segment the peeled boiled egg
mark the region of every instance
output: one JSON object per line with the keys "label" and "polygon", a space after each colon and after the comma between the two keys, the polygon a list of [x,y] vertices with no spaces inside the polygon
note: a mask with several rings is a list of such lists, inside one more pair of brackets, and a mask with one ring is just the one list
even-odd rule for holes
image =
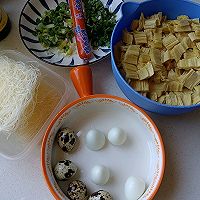
{"label": "peeled boiled egg", "polygon": [[100,185],[105,185],[108,181],[110,177],[110,173],[108,168],[102,165],[96,165],[92,168],[91,173],[91,179],[95,184]]}
{"label": "peeled boiled egg", "polygon": [[137,177],[132,176],[130,177],[126,180],[124,188],[125,194],[126,199],[129,200],[136,200],[141,197],[142,193],[143,194],[145,190],[145,183],[141,178],[137,178]]}
{"label": "peeled boiled egg", "polygon": [[121,145],[126,141],[127,137],[127,135],[121,128],[117,127],[114,127],[110,129],[108,133],[108,139],[110,142],[111,143],[114,145]]}
{"label": "peeled boiled egg", "polygon": [[105,135],[101,132],[95,129],[93,129],[89,131],[88,132],[86,135],[85,142],[86,140],[86,146],[91,150],[96,151],[101,149],[101,147],[102,149],[105,143]]}

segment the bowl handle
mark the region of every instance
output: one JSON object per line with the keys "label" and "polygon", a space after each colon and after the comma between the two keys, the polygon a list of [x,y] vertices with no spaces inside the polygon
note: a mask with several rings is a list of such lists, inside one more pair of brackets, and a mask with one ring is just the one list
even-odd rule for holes
{"label": "bowl handle", "polygon": [[141,3],[135,2],[124,2],[121,7],[121,9],[122,17],[126,16],[126,18],[130,18],[128,17],[130,16],[136,11],[140,4]]}
{"label": "bowl handle", "polygon": [[80,97],[85,97],[93,94],[92,74],[92,72],[89,66],[81,66],[77,67],[74,67],[70,72],[70,77],[72,81],[74,86]]}

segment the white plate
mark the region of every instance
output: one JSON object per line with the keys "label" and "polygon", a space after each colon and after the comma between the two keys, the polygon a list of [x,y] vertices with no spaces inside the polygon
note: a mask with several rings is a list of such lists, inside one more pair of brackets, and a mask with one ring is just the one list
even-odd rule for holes
{"label": "white plate", "polygon": [[[140,109],[127,101],[120,98],[106,95],[95,95],[95,98],[89,97],[80,99],[67,106],[58,114],[49,127],[43,141],[42,158],[42,163],[44,175],[52,194],[59,199],[68,199],[64,194],[67,188],[68,182],[57,182],[53,175],[52,168],[59,160],[68,159],[74,162],[79,168],[78,176],[74,177],[83,181],[87,186],[90,194],[100,189],[103,189],[110,192],[114,200],[125,200],[124,191],[124,186],[126,179],[130,176],[140,177],[146,181],[146,191],[139,200],[151,199],[155,194],[161,182],[164,170],[165,162],[164,150],[162,140],[158,131],[155,125],[149,117]],[[91,129],[98,129],[107,135],[109,129],[117,126],[121,128],[129,135],[127,141],[121,146],[114,146],[107,141],[105,147],[98,151],[92,151],[87,148],[84,141],[85,134]],[[73,154],[67,154],[62,151],[54,140],[57,132],[62,127],[70,127],[76,131],[80,141],[78,149]],[[97,164],[102,164],[108,167],[111,173],[111,177],[107,185],[102,186],[98,186],[91,182],[90,176],[91,168]]]}
{"label": "white plate", "polygon": [[[24,44],[29,51],[35,56],[39,59],[50,64],[60,66],[66,67],[66,66],[70,67],[87,64],[86,62],[80,58],[75,51],[71,56],[67,56],[64,54],[54,50],[45,48],[38,42],[38,37],[33,35],[36,25],[36,19],[42,15],[46,11],[50,9],[54,9],[61,2],[68,2],[65,0],[28,0],[25,5],[20,15],[19,26],[19,30],[21,38]],[[111,1],[113,0],[101,0],[104,6],[109,9],[109,11],[116,14],[116,19],[118,21],[121,16],[120,8],[123,0]],[[93,58],[89,60],[89,64],[91,64],[101,60],[110,54],[110,48],[105,46],[106,47],[98,47],[98,49],[92,51],[94,56]]]}

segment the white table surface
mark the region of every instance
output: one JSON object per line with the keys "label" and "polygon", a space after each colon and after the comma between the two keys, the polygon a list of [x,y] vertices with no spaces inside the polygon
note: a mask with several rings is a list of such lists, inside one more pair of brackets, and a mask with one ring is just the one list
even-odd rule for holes
{"label": "white table surface", "polygon": [[[164,178],[158,193],[154,199],[157,200],[200,200],[200,191],[199,187],[200,183],[200,116],[200,110],[180,116],[162,116],[154,114],[150,114],[160,130],[165,145],[166,155],[166,168]],[[46,185],[42,176],[40,164],[40,150],[41,144],[38,144],[28,156],[22,160],[10,161],[0,157],[0,200],[54,200]],[[12,23],[12,30],[7,38],[0,42],[0,49],[14,49],[22,52],[33,58],[34,58],[26,49],[20,39],[18,29],[18,21],[21,10],[26,0],[0,0],[0,6],[3,6],[9,15]],[[115,82],[111,69],[110,58],[92,66],[94,81],[94,93],[106,93],[120,96],[125,98]],[[60,68],[49,65],[47,66],[67,79],[69,79],[69,70],[64,68]],[[78,97],[70,81],[69,86],[71,90],[69,101],[76,99]]]}

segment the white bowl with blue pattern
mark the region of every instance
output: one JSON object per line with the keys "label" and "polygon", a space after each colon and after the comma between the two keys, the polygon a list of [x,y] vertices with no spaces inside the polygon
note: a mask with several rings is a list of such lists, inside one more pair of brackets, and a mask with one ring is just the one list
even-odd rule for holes
{"label": "white bowl with blue pattern", "polygon": [[[33,33],[37,24],[36,23],[36,19],[42,15],[46,11],[50,9],[54,9],[59,3],[68,0],[28,0],[22,10],[20,15],[19,26],[19,30],[21,38],[24,44],[29,51],[35,56],[39,59],[50,64],[66,67],[70,67],[82,65],[86,64],[85,61],[80,58],[76,52],[69,56],[54,50],[45,48],[39,43],[37,36],[34,36]],[[115,12],[117,21],[121,16],[120,8],[123,1],[121,0],[101,0],[105,7],[109,9],[110,12]],[[96,62],[101,60],[110,54],[110,47],[98,47],[98,49],[92,51],[94,56],[90,59],[89,64]]]}

